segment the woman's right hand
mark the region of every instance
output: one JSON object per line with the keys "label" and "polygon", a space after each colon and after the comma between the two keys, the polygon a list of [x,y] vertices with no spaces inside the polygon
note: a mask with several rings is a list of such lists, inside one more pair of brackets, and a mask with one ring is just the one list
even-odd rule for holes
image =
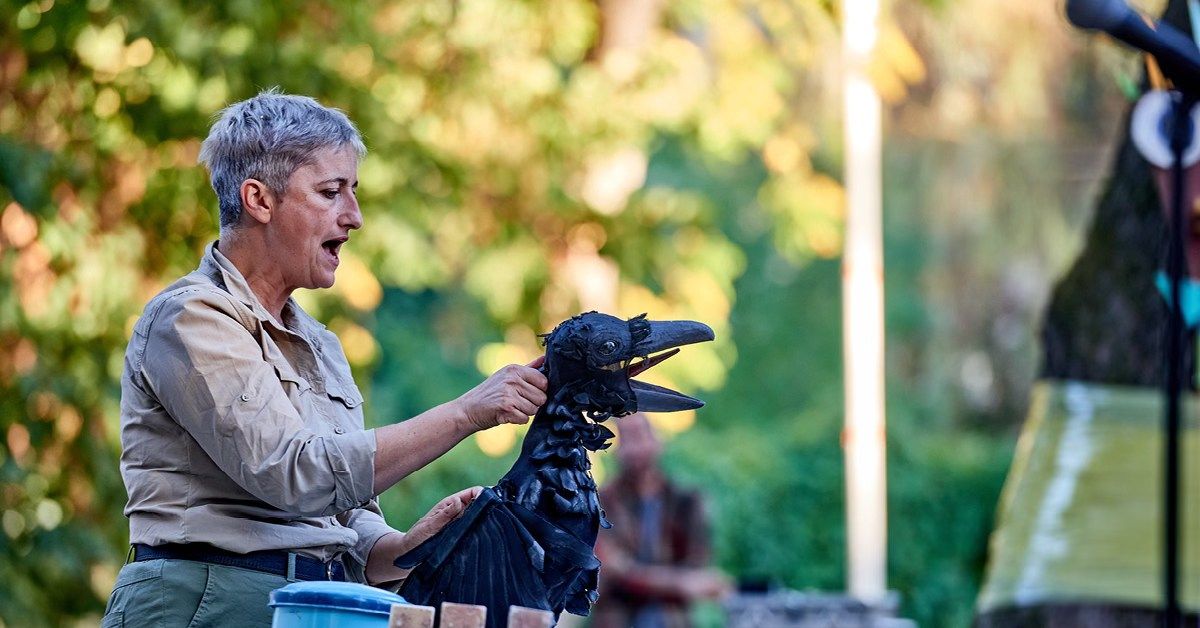
{"label": "woman's right hand", "polygon": [[544,355],[525,365],[510,364],[498,370],[477,386],[455,400],[473,430],[477,431],[503,424],[525,424],[546,401],[547,378],[539,369],[544,362]]}

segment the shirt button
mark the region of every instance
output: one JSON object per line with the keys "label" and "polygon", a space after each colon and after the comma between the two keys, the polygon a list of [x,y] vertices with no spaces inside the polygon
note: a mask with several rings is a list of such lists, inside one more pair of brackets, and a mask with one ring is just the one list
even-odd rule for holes
{"label": "shirt button", "polygon": [[250,400],[250,396],[246,393],[244,393],[240,395],[240,397],[241,401],[246,402]]}
{"label": "shirt button", "polygon": [[341,427],[335,427],[334,430],[335,434],[344,434],[345,430]]}

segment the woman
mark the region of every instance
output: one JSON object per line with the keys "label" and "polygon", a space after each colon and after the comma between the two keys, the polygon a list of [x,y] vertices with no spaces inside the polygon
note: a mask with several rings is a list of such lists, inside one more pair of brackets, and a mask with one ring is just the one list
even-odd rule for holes
{"label": "woman", "polygon": [[358,161],[365,151],[360,135],[345,115],[309,99],[270,91],[225,109],[200,150],[220,206],[220,239],[208,247],[198,269],[171,285],[149,302],[136,325],[126,355],[121,404],[122,475],[127,488],[132,560],[122,569],[106,610],[104,625],[269,625],[268,592],[297,579],[342,579],[383,586],[393,585],[405,575],[391,561],[459,515],[480,489],[468,489],[441,501],[405,535],[386,525],[374,497],[473,433],[503,423],[524,423],[545,400],[546,380],[535,364],[506,366],[460,397],[404,422],[364,431],[361,397],[337,338],[309,316],[289,297],[295,289],[332,287],[342,248],[363,222],[356,195]]}

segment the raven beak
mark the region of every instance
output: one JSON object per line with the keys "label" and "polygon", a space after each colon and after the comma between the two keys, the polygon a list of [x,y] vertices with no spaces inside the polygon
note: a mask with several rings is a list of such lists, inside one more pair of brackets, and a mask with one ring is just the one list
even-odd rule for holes
{"label": "raven beak", "polygon": [[704,402],[697,399],[663,387],[630,379],[629,384],[635,395],[638,411],[649,412],[670,412],[700,408],[704,406]]}
{"label": "raven beak", "polygon": [[695,343],[715,340],[715,335],[710,327],[701,322],[686,321],[647,321],[650,328],[650,334],[638,343],[634,348],[635,355],[648,356],[656,352]]}
{"label": "raven beak", "polygon": [[[635,353],[640,356],[648,356],[643,360],[629,364],[627,371],[630,378],[676,354],[679,346],[712,340],[716,337],[711,328],[702,323],[691,321],[647,321],[650,327],[650,334],[635,346]],[[697,399],[663,387],[630,379],[629,384],[635,395],[638,411],[657,412],[668,412],[701,408],[705,404]],[[651,354],[669,349],[666,353],[652,356]]]}

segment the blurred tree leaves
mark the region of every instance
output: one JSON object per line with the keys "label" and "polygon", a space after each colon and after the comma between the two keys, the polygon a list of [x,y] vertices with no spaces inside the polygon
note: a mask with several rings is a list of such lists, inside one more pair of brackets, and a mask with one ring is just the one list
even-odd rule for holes
{"label": "blurred tree leaves", "polygon": [[[317,0],[182,2],[175,0],[0,1],[0,280],[0,581],[0,619],[13,625],[55,625],[96,616],[119,567],[127,532],[117,462],[119,377],[126,337],[143,303],[170,280],[191,270],[216,229],[215,200],[195,159],[211,118],[222,106],[273,85],[342,108],[357,122],[371,151],[359,168],[366,227],[349,245],[334,289],[296,295],[341,337],[361,383],[373,382],[370,421],[393,422],[450,398],[491,367],[537,354],[536,334],[586,307],[708,321],[721,339],[651,371],[660,383],[704,390],[711,407],[660,426],[682,432],[669,461],[680,474],[715,489],[720,560],[740,575],[838,589],[841,570],[837,269],[831,261],[799,266],[839,252],[841,211],[836,3],[819,0],[678,0],[666,2],[486,0],[335,3]],[[955,425],[956,409],[944,403],[962,353],[988,334],[988,280],[1006,268],[1004,244],[973,246],[990,222],[969,210],[1036,198],[1039,205],[1063,202],[1029,182],[1016,200],[979,163],[927,148],[897,152],[889,209],[906,212],[908,239],[889,240],[889,366],[898,450],[892,467],[909,475],[891,488],[897,523],[893,576],[923,625],[951,625],[970,611],[973,577],[1007,445],[958,448],[955,439],[913,445]],[[1064,114],[1091,118],[1106,111],[1102,78],[1114,65],[1086,54],[1061,65],[1041,51],[1071,47],[1044,5],[976,1],[895,4],[901,30],[885,23],[874,80],[896,108],[889,120],[892,137],[955,142],[993,132],[1016,143],[1060,129]],[[384,496],[389,515],[402,526],[451,490],[500,476],[519,434],[507,434],[460,448]],[[1027,222],[1020,241],[1058,238],[1070,225]],[[1029,159],[1027,171],[1052,172],[1051,158]],[[957,514],[947,543],[940,518]],[[965,283],[980,286],[960,297],[950,291]]]}
{"label": "blurred tree leaves", "polygon": [[0,617],[15,623],[54,623],[98,609],[110,587],[124,540],[123,493],[116,467],[119,382],[125,338],[143,303],[170,280],[192,269],[203,246],[216,236],[215,204],[195,155],[212,116],[223,106],[273,85],[342,108],[358,123],[371,150],[360,171],[367,228],[354,238],[334,290],[297,296],[340,336],[360,376],[382,364],[376,313],[387,289],[465,295],[480,306],[470,324],[495,330],[492,355],[536,352],[536,335],[585,306],[593,290],[608,290],[619,313],[702,319],[712,323],[724,340],[657,375],[687,388],[721,386],[736,354],[726,332],[744,255],[718,228],[722,215],[740,210],[675,185],[645,186],[648,155],[659,138],[670,136],[713,169],[755,158],[769,138],[791,147],[769,176],[818,181],[827,198],[816,205],[778,190],[763,197],[779,210],[781,231],[803,233],[786,241],[820,241],[800,255],[836,253],[836,186],[807,166],[812,137],[794,108],[803,74],[836,29],[826,8],[817,3],[745,5],[733,0],[676,3],[657,9],[637,45],[600,50],[622,19],[613,3],[437,0],[341,4],[316,1],[187,3],[38,0],[0,3],[5,18],[0,35],[0,351],[0,515],[0,577],[10,584],[0,595]]}

